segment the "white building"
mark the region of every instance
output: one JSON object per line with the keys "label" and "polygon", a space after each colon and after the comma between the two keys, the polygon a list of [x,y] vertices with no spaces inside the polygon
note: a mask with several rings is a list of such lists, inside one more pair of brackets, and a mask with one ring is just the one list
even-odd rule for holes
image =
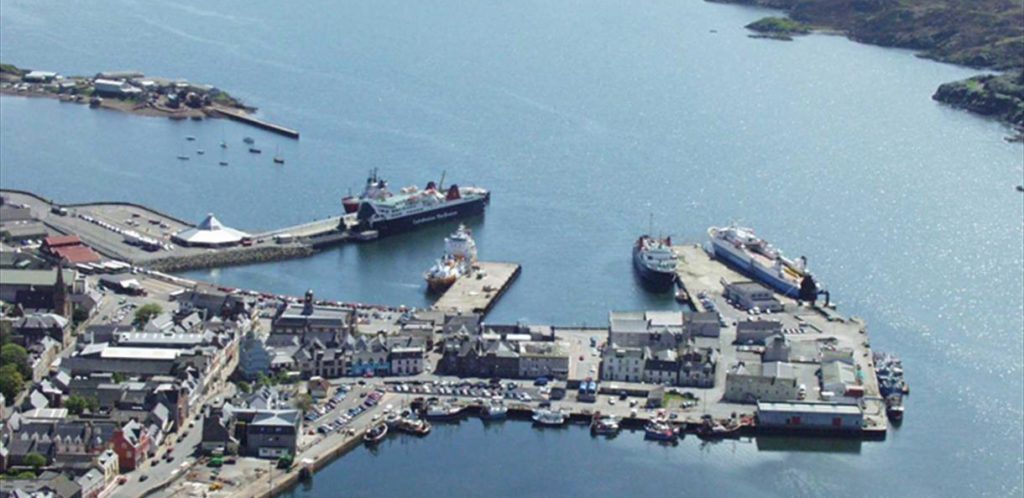
{"label": "white building", "polygon": [[767,368],[757,363],[748,365],[741,362],[735,365],[726,375],[726,384],[723,399],[738,403],[751,403],[765,401],[784,401],[797,400],[799,393],[799,385],[791,366],[768,364]]}
{"label": "white building", "polygon": [[620,347],[609,343],[604,352],[601,368],[601,379],[608,381],[642,382],[643,376],[645,357],[643,348],[635,347]]}
{"label": "white building", "polygon": [[857,405],[809,402],[757,402],[757,409],[758,426],[762,428],[800,431],[804,430],[845,432],[860,431],[863,426],[863,410]]}
{"label": "white building", "polygon": [[180,245],[204,247],[223,247],[236,245],[249,235],[244,232],[225,226],[210,212],[197,226],[182,230],[172,236],[172,240]]}
{"label": "white building", "polygon": [[122,97],[140,94],[142,90],[125,81],[97,78],[93,83],[95,93],[101,96]]}

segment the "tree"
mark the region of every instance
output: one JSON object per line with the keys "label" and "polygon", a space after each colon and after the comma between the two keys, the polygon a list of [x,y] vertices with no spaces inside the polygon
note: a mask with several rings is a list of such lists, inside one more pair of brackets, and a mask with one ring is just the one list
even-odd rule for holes
{"label": "tree", "polygon": [[31,466],[34,470],[38,470],[41,467],[45,466],[47,462],[46,458],[42,455],[38,453],[33,452],[25,456],[24,463],[29,466]]}
{"label": "tree", "polygon": [[86,400],[86,405],[89,411],[94,413],[99,410],[99,400],[95,397],[87,397]]}
{"label": "tree", "polygon": [[120,372],[114,372],[112,375],[112,379],[114,383],[119,384],[125,381],[126,379],[124,374]]}
{"label": "tree", "polygon": [[143,325],[149,322],[153,318],[161,314],[163,310],[159,304],[155,303],[147,303],[136,310],[134,317],[135,323],[139,325]]}
{"label": "tree", "polygon": [[75,415],[79,415],[83,413],[88,406],[86,399],[78,395],[72,395],[65,401],[64,406],[71,413]]}
{"label": "tree", "polygon": [[295,406],[304,412],[308,412],[312,406],[312,397],[308,394],[303,393],[295,396]]}
{"label": "tree", "polygon": [[244,381],[239,381],[236,385],[239,391],[240,391],[244,393],[249,393],[252,391],[252,387],[248,382]]}
{"label": "tree", "polygon": [[12,343],[8,343],[0,347],[0,365],[5,366],[14,366],[21,374],[22,378],[28,378],[31,374],[28,363],[28,353],[22,346]]}
{"label": "tree", "polygon": [[16,397],[24,388],[24,379],[15,365],[6,365],[0,368],[0,393],[2,393],[5,399],[13,401]]}
{"label": "tree", "polygon": [[89,318],[88,312],[84,309],[80,307],[76,307],[72,313],[72,319],[73,323],[77,325],[85,321]]}

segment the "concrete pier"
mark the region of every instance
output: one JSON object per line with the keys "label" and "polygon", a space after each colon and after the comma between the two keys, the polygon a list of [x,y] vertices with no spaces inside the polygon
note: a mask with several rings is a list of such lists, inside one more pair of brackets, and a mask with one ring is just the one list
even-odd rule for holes
{"label": "concrete pier", "polygon": [[267,122],[239,112],[218,106],[211,110],[228,118],[269,131],[295,139],[299,139],[299,132],[295,130]]}
{"label": "concrete pier", "polygon": [[520,265],[512,263],[488,262],[477,262],[478,269],[471,274],[460,278],[433,304],[435,309],[446,311],[456,311],[464,313],[477,313],[486,314],[511,283],[517,278],[521,270]]}

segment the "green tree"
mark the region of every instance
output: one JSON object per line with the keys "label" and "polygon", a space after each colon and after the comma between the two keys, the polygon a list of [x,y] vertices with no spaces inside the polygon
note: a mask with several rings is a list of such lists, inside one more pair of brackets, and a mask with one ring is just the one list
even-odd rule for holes
{"label": "green tree", "polygon": [[80,307],[76,307],[72,313],[72,319],[73,323],[77,325],[85,321],[89,318],[88,312],[84,309]]}
{"label": "green tree", "polygon": [[0,365],[5,366],[14,366],[21,374],[23,379],[29,377],[31,374],[28,363],[28,353],[22,346],[11,343],[0,346]]}
{"label": "green tree", "polygon": [[47,462],[46,458],[42,455],[38,453],[33,452],[26,455],[24,461],[26,465],[31,466],[34,470],[38,470],[41,467],[45,466]]}
{"label": "green tree", "polygon": [[304,393],[302,393],[295,396],[295,406],[304,412],[308,412],[312,407],[313,400],[311,396]]}
{"label": "green tree", "polygon": [[249,382],[243,381],[239,381],[236,385],[239,391],[243,392],[244,393],[249,393],[252,391],[252,387]]}
{"label": "green tree", "polygon": [[86,400],[86,405],[89,411],[94,413],[99,410],[99,400],[95,397],[87,397]]}
{"label": "green tree", "polygon": [[116,383],[118,384],[123,382],[127,379],[126,378],[124,374],[120,372],[114,372],[112,375],[112,380]]}
{"label": "green tree", "polygon": [[143,325],[149,322],[154,317],[162,313],[162,307],[156,303],[147,303],[136,310],[134,317],[135,323],[139,325]]}
{"label": "green tree", "polygon": [[0,368],[0,391],[7,400],[13,401],[16,397],[24,388],[24,379],[15,365],[6,365]]}
{"label": "green tree", "polygon": [[86,399],[78,395],[72,395],[65,401],[64,406],[70,413],[75,415],[79,415],[84,412],[87,407],[87,403]]}

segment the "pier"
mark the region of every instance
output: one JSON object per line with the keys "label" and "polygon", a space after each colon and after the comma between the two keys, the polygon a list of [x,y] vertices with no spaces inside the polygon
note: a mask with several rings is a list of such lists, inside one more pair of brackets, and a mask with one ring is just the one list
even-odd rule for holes
{"label": "pier", "polygon": [[446,311],[456,311],[462,313],[477,313],[486,314],[511,283],[517,278],[521,270],[520,265],[512,263],[488,262],[477,262],[475,271],[469,275],[459,278],[434,304],[435,309]]}
{"label": "pier", "polygon": [[219,106],[214,106],[211,111],[233,120],[237,121],[282,135],[294,139],[299,139],[299,132],[295,130],[261,120],[240,112],[235,111]]}

